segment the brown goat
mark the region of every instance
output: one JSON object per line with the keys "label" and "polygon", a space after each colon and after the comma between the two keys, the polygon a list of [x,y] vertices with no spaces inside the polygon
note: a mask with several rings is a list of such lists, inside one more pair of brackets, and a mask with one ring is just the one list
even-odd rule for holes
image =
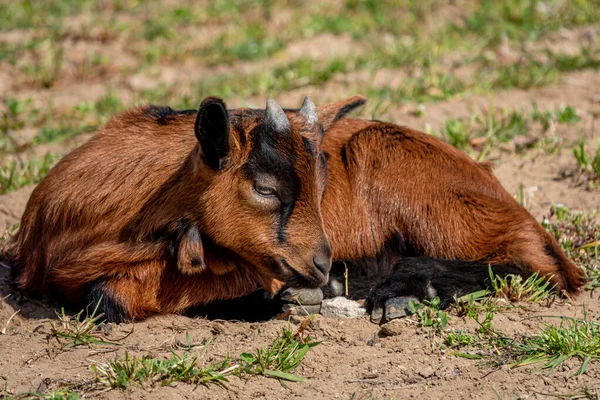
{"label": "brown goat", "polygon": [[109,320],[138,319],[157,313],[172,313],[214,301],[240,297],[262,288],[273,294],[283,287],[317,287],[326,283],[332,259],[377,269],[387,279],[373,291],[369,299],[372,309],[378,309],[390,298],[414,294],[422,298],[439,295],[446,304],[452,296],[485,286],[490,263],[499,274],[540,272],[556,284],[558,290],[576,291],[584,282],[583,272],[566,258],[555,240],[505,191],[487,166],[474,162],[464,154],[432,136],[387,123],[344,118],[345,114],[365,102],[359,96],[317,108],[307,97],[301,109],[284,111],[270,99],[265,110],[239,109],[228,111],[221,99],[204,99],[199,110],[175,111],[167,107],[145,107],[124,112],[111,121],[87,143],[66,156],[34,190],[18,231],[5,248],[18,287],[34,295],[45,296],[76,306],[98,302]]}

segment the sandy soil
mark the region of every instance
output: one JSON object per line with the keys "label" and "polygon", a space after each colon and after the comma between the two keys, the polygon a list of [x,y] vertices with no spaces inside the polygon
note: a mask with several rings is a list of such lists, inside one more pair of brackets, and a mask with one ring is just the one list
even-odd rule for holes
{"label": "sandy soil", "polygon": [[[380,327],[371,323],[366,316],[355,319],[335,319],[316,316],[307,329],[308,333],[322,343],[310,351],[296,373],[307,378],[305,383],[284,383],[262,377],[242,378],[231,376],[226,389],[215,386],[195,386],[178,383],[167,387],[151,386],[109,391],[91,391],[84,396],[105,399],[221,398],[312,399],[316,398],[347,399],[389,398],[448,399],[547,398],[551,395],[577,393],[587,386],[593,394],[600,392],[600,364],[591,363],[586,374],[574,377],[579,361],[569,361],[549,375],[538,369],[539,365],[510,369],[506,366],[497,368],[480,362],[456,357],[441,350],[430,330],[418,327],[413,318],[400,321],[397,335],[388,337],[380,335]],[[51,324],[56,322],[55,308],[31,301],[11,289],[8,269],[0,268],[0,388],[5,380],[9,394],[57,389],[67,382],[91,383],[95,376],[88,366],[100,363],[125,352],[165,357],[176,343],[185,341],[186,333],[195,343],[213,339],[204,356],[207,361],[218,360],[227,354],[234,356],[267,345],[283,328],[297,324],[299,320],[254,322],[210,320],[200,316],[161,316],[133,324],[114,325],[108,339],[117,339],[129,334],[118,346],[93,345],[62,351],[49,336]],[[529,109],[534,99],[540,109],[553,109],[567,104],[576,108],[582,120],[576,126],[561,125],[545,135],[556,135],[563,140],[564,150],[551,156],[535,149],[517,155],[512,148],[494,150],[495,172],[509,192],[516,194],[523,184],[526,207],[540,220],[552,204],[557,203],[588,212],[597,209],[600,202],[600,192],[573,186],[572,179],[560,177],[576,166],[570,150],[581,135],[590,146],[599,139],[600,113],[600,72],[588,70],[567,74],[556,84],[527,91],[511,90],[426,105],[426,112],[420,117],[413,115],[417,104],[399,104],[387,109],[382,118],[420,129],[428,125],[437,130],[449,117],[467,117],[473,111],[491,108]],[[36,104],[43,105],[50,101],[59,109],[104,96],[108,82],[126,103],[135,96],[136,91],[155,88],[157,80],[172,85],[186,83],[180,79],[195,79],[184,71],[200,75],[215,72],[209,67],[189,65],[158,65],[149,71],[109,76],[109,71],[102,72],[85,81],[69,75],[49,90],[15,84],[4,89],[23,99],[33,97]],[[582,292],[576,299],[576,306],[568,302],[556,302],[550,306],[527,304],[497,314],[493,323],[506,334],[514,336],[537,333],[541,323],[557,321],[541,317],[546,315],[581,316],[584,307],[590,318],[600,319],[599,293]],[[329,54],[340,55],[348,46],[349,37],[326,35],[289,44],[284,55],[287,60],[310,51],[312,57],[325,59]],[[348,90],[348,80],[361,79],[355,76],[341,78],[321,87],[300,88],[281,95],[282,105],[293,106],[305,95],[310,95],[318,102],[325,102]],[[17,223],[34,186],[28,186],[0,196],[0,230]],[[132,61],[120,42],[98,43],[97,50],[115,59],[111,68],[132,68]],[[402,77],[402,71],[385,70],[364,78],[391,85]],[[474,323],[451,312],[450,328],[475,331]],[[232,99],[230,106],[241,106],[265,101],[258,99]],[[220,68],[253,70],[261,66],[241,63]],[[82,141],[81,137],[58,146],[65,152]],[[73,42],[64,51],[74,54],[83,50]],[[12,40],[20,35],[5,35],[2,40]]]}

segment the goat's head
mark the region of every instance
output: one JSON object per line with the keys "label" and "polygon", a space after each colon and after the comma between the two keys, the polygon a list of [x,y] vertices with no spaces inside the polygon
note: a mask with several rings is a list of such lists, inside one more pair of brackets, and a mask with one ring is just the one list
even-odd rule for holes
{"label": "goat's head", "polygon": [[272,99],[268,99],[265,110],[245,109],[228,110],[222,100],[208,97],[201,103],[195,126],[195,133],[198,140],[198,167],[207,183],[199,202],[202,219],[202,235],[217,245],[232,251],[256,267],[265,278],[278,280],[297,287],[317,287],[326,283],[331,265],[331,249],[325,233],[321,213],[321,203],[327,184],[327,160],[321,149],[323,132],[346,113],[365,102],[362,97],[357,96],[349,99],[317,108],[307,96],[301,108],[296,110],[284,110]]}

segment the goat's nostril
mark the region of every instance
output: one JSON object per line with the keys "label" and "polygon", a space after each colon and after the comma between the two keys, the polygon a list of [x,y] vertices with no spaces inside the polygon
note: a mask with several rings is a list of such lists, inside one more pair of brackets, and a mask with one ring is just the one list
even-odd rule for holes
{"label": "goat's nostril", "polygon": [[314,256],[313,261],[316,268],[320,270],[324,275],[328,274],[331,268],[331,260],[330,256],[322,254],[318,254]]}

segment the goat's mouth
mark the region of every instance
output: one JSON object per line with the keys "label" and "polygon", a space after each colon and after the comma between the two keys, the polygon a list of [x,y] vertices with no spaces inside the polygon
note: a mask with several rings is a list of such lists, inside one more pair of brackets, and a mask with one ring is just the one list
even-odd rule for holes
{"label": "goat's mouth", "polygon": [[280,259],[279,266],[282,272],[283,279],[289,287],[300,288],[315,288],[323,286],[328,282],[329,274],[323,274],[321,271],[314,267],[308,269],[301,272],[291,266],[289,262],[285,259]]}

